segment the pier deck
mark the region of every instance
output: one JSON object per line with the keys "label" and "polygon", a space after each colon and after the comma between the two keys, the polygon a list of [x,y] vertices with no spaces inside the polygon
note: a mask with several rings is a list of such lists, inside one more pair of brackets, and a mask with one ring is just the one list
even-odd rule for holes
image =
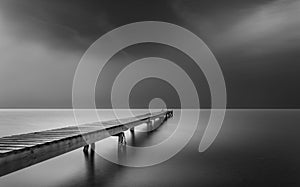
{"label": "pier deck", "polygon": [[24,134],[8,136],[0,138],[0,176],[2,176],[49,159],[74,150],[83,147],[87,148],[87,146],[110,136],[120,134],[123,136],[119,136],[119,142],[124,142],[124,140],[120,140],[120,137],[125,138],[123,132],[129,129],[133,130],[134,127],[145,123],[150,124],[158,120],[159,125],[169,118],[173,116],[173,111],[168,110],[154,113],[149,113],[129,118],[92,123],[49,130]]}

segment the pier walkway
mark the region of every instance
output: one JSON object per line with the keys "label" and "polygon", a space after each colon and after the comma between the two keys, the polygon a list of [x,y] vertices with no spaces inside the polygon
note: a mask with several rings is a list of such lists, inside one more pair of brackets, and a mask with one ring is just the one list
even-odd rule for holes
{"label": "pier walkway", "polygon": [[0,176],[2,176],[49,159],[74,150],[84,146],[84,151],[88,150],[89,145],[95,147],[94,143],[110,136],[119,136],[119,144],[125,144],[126,142],[124,131],[130,130],[133,131],[134,127],[145,123],[150,127],[157,123],[160,125],[166,121],[169,118],[173,116],[173,111],[169,110],[153,113],[149,113],[129,118],[92,123],[49,130],[24,134],[8,136],[0,138]]}

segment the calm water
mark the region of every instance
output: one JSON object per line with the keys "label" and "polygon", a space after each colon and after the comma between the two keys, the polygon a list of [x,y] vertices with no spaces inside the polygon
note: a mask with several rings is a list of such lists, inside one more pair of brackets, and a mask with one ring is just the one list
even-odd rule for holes
{"label": "calm water", "polygon": [[[185,185],[194,186],[300,186],[299,176],[300,172],[300,110],[228,110],[221,131],[212,146],[202,154],[197,151],[209,114],[206,110],[199,121],[197,130],[188,145],[176,155],[164,163],[149,167],[141,168],[133,168],[121,166],[110,162],[96,154],[86,155],[79,149],[28,168],[19,171],[0,178],[0,187],[15,187],[20,186],[24,187],[41,186],[181,186]],[[7,111],[1,110],[0,115],[0,136],[43,130],[71,125],[75,123],[72,110],[29,110]],[[133,134],[126,132],[128,144],[141,147],[157,144],[172,134],[176,127],[177,118],[173,117],[153,133],[137,132]],[[114,142],[108,142],[102,141],[96,144],[96,149],[111,154],[118,152],[117,137]],[[102,110],[99,113],[104,121],[114,117],[112,111]],[[86,112],[86,122],[95,120]],[[130,158],[141,159],[138,154],[130,154]],[[146,111],[136,111],[142,113]],[[177,111],[175,115],[179,116]]]}

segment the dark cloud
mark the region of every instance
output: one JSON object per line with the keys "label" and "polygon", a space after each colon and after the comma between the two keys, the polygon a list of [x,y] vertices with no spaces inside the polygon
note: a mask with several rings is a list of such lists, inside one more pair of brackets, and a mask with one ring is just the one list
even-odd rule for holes
{"label": "dark cloud", "polygon": [[[164,1],[156,0],[152,1],[130,0],[25,0],[0,0],[0,107],[71,107],[71,100],[72,82],[75,70],[81,56],[91,43],[108,31],[119,26],[136,21],[155,20],[170,22],[187,28],[198,35],[206,42],[217,58],[224,73],[228,94],[229,107],[244,108],[271,108],[300,107],[299,60],[300,34],[300,3],[296,0],[253,0],[249,1],[231,0],[176,0]],[[152,53],[145,52],[144,47],[126,49],[117,56],[111,66],[106,67],[106,71],[101,79],[101,84],[98,88],[96,102],[103,103],[105,107],[109,107],[109,92],[110,84],[115,78],[111,75],[116,75],[128,61],[148,55],[157,55],[177,61],[189,62],[189,60],[162,46],[148,46]],[[184,67],[191,74],[198,90],[203,96],[205,106],[209,106],[207,89],[200,86],[205,84],[205,79],[199,70],[192,71],[194,66]],[[141,99],[140,91],[133,92],[139,100],[133,101],[135,106],[144,105],[146,100]],[[150,90],[152,84],[147,83]],[[168,55],[161,55],[167,51]]]}
{"label": "dark cloud", "polygon": [[2,15],[9,23],[10,31],[21,37],[36,41],[39,40],[46,45],[50,45],[55,48],[59,47],[70,48],[82,47],[86,48],[99,37],[110,30],[119,26],[132,22],[150,20],[159,20],[172,22],[175,18],[171,8],[166,1],[143,1],[131,0],[127,1],[105,0],[100,1],[94,0],[71,0],[28,0],[24,1],[14,0],[2,0],[0,4]]}
{"label": "dark cloud", "polygon": [[300,5],[299,1],[293,0],[277,0],[273,1],[241,1],[233,3],[226,1],[218,3],[211,2],[209,7],[216,7],[205,10],[207,4],[202,4],[202,1],[179,1],[174,5],[174,9],[178,14],[181,19],[189,28],[202,37],[216,56],[223,70],[227,86],[229,106],[236,108],[286,108],[299,108],[300,98],[296,95],[300,95],[300,86],[298,83],[300,79],[299,71],[300,69],[299,63],[300,57],[298,51],[300,44],[300,24],[299,20],[300,14]]}
{"label": "dark cloud", "polygon": [[[143,44],[138,44],[128,47],[114,55],[110,61],[105,65],[98,79],[97,85],[95,90],[98,97],[96,99],[96,105],[99,107],[111,108],[111,93],[113,84],[115,79],[122,70],[132,62],[145,57],[158,57],[170,60],[171,61],[183,69],[189,76],[193,82],[197,90],[201,107],[206,108],[210,107],[210,97],[209,86],[203,73],[193,60],[184,53],[176,49],[166,45],[151,43],[147,43]],[[173,92],[177,91],[169,87],[171,86],[157,79],[150,79],[138,84],[133,90],[130,96],[133,107],[137,108],[140,106],[148,107],[146,104],[150,97],[155,98],[159,96],[163,98],[167,98],[166,101],[167,106],[178,108],[182,105],[178,101],[178,94]],[[169,103],[171,99],[174,103]],[[147,96],[143,93],[148,93]],[[165,87],[161,86],[165,84]]]}
{"label": "dark cloud", "polygon": [[26,39],[40,42],[47,46],[50,46],[55,48],[72,49],[80,47],[85,49],[88,45],[105,32],[112,28],[107,18],[106,11],[92,4],[85,1],[65,1],[55,0],[51,1],[45,0],[29,0],[25,1],[11,0],[5,0],[0,2],[2,15],[7,22],[10,31],[14,33],[16,37],[26,38]]}

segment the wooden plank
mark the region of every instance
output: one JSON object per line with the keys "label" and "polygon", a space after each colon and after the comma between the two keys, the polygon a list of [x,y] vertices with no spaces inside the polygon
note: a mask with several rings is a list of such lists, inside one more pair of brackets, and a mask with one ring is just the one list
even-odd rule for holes
{"label": "wooden plank", "polygon": [[3,146],[5,147],[0,146],[0,150],[16,150],[24,148],[24,147],[10,145],[8,146]]}
{"label": "wooden plank", "polygon": [[2,143],[9,142],[22,143],[26,143],[26,142],[30,143],[31,141],[33,143],[46,142],[42,140],[13,140],[7,139],[3,139],[1,140],[0,141]]}
{"label": "wooden plank", "polygon": [[6,140],[16,141],[21,140],[31,140],[29,141],[34,140],[39,140],[44,141],[53,140],[53,138],[47,138],[43,137],[45,138],[41,137],[14,137],[5,139]]}
{"label": "wooden plank", "polygon": [[0,150],[0,154],[3,154],[11,151],[12,150]]}

